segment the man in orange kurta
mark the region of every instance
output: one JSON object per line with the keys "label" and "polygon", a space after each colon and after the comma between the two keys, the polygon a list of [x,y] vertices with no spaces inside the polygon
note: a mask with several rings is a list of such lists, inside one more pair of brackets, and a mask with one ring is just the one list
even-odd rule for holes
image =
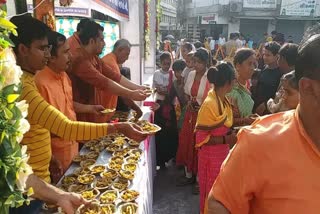
{"label": "man in orange kurta", "polygon": [[[102,58],[103,63],[108,67],[114,72],[121,75],[120,71],[120,67],[128,58],[130,54],[131,46],[131,45],[128,40],[124,39],[119,39],[115,44],[112,52],[106,55]],[[117,107],[118,96],[110,92],[106,91],[105,91],[103,97],[104,95],[104,100],[102,105],[106,107],[106,108],[113,109]],[[142,111],[141,110],[132,100],[127,98],[121,97],[124,103],[137,112],[137,116],[138,118],[142,115]]]}
{"label": "man in orange kurta", "polygon": [[[71,120],[75,121],[77,120],[75,112],[98,113],[105,108],[101,106],[91,106],[74,103],[73,99],[71,82],[66,72],[65,71],[70,63],[69,45],[66,41],[66,39],[63,35],[56,32],[50,32],[48,35],[48,41],[51,46],[52,44],[51,57],[46,67],[35,75],[35,82],[41,96],[49,103],[56,108]],[[73,158],[78,152],[78,143],[75,141],[71,141],[65,140],[54,135],[51,135],[51,144],[53,159],[56,165],[61,165],[64,172],[65,172],[71,163]],[[51,174],[54,176],[54,172]]]}
{"label": "man in orange kurta", "polygon": [[[104,95],[111,92],[115,95],[123,96],[138,101],[144,100],[148,95],[142,91],[145,88],[135,84],[120,75],[121,74],[109,66],[102,62],[102,61],[98,56],[102,51],[105,44],[103,36],[103,27],[93,21],[88,21],[79,33],[80,47],[74,49],[70,49],[72,56],[72,66],[69,72],[69,76],[71,77],[74,97],[75,101],[86,104],[102,105],[106,108],[110,108],[104,104],[108,98]],[[108,115],[99,116],[84,114],[77,114],[78,120],[93,122],[105,122],[111,117]]]}
{"label": "man in orange kurta", "polygon": [[80,31],[82,30],[87,22],[91,20],[88,18],[84,18],[82,19],[81,19],[77,26],[77,31],[73,33],[73,35],[67,39],[67,41],[71,50],[75,50],[79,48],[80,46],[81,48],[81,44],[79,36]]}

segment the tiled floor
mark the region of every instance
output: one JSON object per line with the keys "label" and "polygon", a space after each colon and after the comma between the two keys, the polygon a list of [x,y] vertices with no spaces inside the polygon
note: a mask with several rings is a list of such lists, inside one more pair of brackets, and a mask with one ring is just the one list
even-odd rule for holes
{"label": "tiled floor", "polygon": [[183,187],[176,187],[175,182],[177,177],[183,174],[183,170],[178,170],[175,166],[171,166],[164,170],[157,170],[157,176],[155,177],[154,186],[153,214],[199,214],[199,195],[192,195],[192,187],[191,185]]}

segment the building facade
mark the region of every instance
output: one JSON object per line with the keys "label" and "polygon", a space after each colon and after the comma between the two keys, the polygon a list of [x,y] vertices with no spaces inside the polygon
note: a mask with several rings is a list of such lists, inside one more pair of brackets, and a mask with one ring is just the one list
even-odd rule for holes
{"label": "building facade", "polygon": [[162,12],[161,16],[160,27],[159,29],[162,36],[165,36],[169,34],[174,34],[174,33],[177,29],[177,0],[159,0],[161,1],[160,4]]}
{"label": "building facade", "polygon": [[259,43],[263,38],[264,33],[270,33],[275,30],[284,34],[286,40],[293,40],[295,43],[300,41],[305,30],[316,22],[320,20],[320,0],[308,1],[310,0],[188,0],[185,11],[188,17],[183,25],[188,38],[195,40],[201,40],[208,37],[218,38],[220,34],[227,38],[232,32],[239,32],[243,35],[245,39],[252,39],[255,43]]}

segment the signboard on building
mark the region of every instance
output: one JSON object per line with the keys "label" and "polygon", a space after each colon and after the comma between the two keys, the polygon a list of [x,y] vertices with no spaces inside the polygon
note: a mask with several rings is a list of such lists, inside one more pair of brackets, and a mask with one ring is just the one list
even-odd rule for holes
{"label": "signboard on building", "polygon": [[218,21],[218,14],[208,14],[210,15],[201,16],[201,20],[200,18],[201,24],[216,24]]}
{"label": "signboard on building", "polygon": [[[90,5],[88,1],[80,0],[74,0],[71,6],[64,7],[60,5],[59,1],[55,1],[54,3],[55,9],[55,15],[58,16],[68,16],[87,17],[91,17],[91,10]],[[27,4],[28,12],[31,13],[33,12],[33,0],[27,0]]]}
{"label": "signboard on building", "polygon": [[270,9],[276,9],[276,7],[277,1],[275,0],[243,0],[243,7],[246,8],[258,8],[265,9],[263,8]]}
{"label": "signboard on building", "polygon": [[109,12],[110,10],[110,16],[116,19],[124,21],[125,20],[129,20],[129,0],[92,0],[92,9],[96,10],[102,13],[107,9]]}
{"label": "signboard on building", "polygon": [[282,0],[280,14],[282,16],[309,16],[311,17],[318,16],[320,15],[318,10],[316,9],[319,9],[319,1],[311,0]]}

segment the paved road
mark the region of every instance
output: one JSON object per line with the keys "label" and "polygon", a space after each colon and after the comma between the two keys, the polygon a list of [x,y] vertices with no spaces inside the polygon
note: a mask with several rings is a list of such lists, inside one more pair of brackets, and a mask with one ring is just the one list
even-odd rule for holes
{"label": "paved road", "polygon": [[165,170],[158,170],[155,178],[154,185],[154,197],[153,214],[199,214],[199,195],[192,195],[192,187],[191,185],[183,187],[175,187],[175,181],[177,177],[183,174],[183,170],[179,170],[174,166],[170,166]]}

